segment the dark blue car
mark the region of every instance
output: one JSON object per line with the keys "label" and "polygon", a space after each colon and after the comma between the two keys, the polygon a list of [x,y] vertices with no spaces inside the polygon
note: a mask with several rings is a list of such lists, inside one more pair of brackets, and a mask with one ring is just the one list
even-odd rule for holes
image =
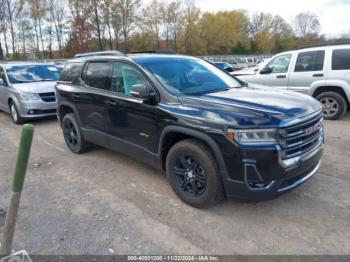
{"label": "dark blue car", "polygon": [[182,200],[195,207],[204,207],[218,202],[225,196],[231,198],[249,201],[266,200],[293,189],[316,174],[319,167],[324,143],[322,107],[316,100],[306,95],[259,86],[248,86],[207,61],[192,57],[176,55],[140,54],[130,56],[93,54],[73,59],[67,62],[62,72],[61,78],[56,87],[59,109],[58,114],[67,146],[73,153],[82,153],[89,149],[90,144],[96,144],[115,150],[120,151],[165,171],[173,189]]}

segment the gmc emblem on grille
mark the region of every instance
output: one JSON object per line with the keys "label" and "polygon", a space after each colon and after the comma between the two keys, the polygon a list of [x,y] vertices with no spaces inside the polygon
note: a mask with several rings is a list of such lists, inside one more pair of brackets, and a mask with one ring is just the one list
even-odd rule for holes
{"label": "gmc emblem on grille", "polygon": [[310,135],[317,131],[321,128],[321,122],[319,122],[314,125],[305,129],[305,135]]}

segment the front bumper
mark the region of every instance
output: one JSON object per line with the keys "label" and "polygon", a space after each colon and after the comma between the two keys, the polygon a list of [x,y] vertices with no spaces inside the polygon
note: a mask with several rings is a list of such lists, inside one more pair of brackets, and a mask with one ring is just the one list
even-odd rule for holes
{"label": "front bumper", "polygon": [[[267,165],[266,160],[267,159],[258,158],[258,160],[250,158],[243,158],[243,181],[233,179],[229,177],[224,180],[225,191],[228,198],[245,201],[260,201],[272,199],[286,192],[293,190],[314,176],[319,169],[324,146],[323,136],[319,144],[312,150],[296,160],[293,165],[287,167],[284,162],[281,161],[278,146],[275,150],[277,160],[273,161],[271,159]],[[252,186],[251,181],[252,176],[258,179],[256,180],[265,181],[257,186]],[[274,168],[263,169],[262,167],[268,165],[269,167],[274,166]],[[252,156],[252,152],[242,155],[247,156]]]}
{"label": "front bumper", "polygon": [[57,108],[57,102],[45,102],[41,100],[35,101],[37,100],[33,101],[19,101],[19,107],[18,109],[21,116],[21,117],[26,118],[38,118],[52,116],[56,116]]}

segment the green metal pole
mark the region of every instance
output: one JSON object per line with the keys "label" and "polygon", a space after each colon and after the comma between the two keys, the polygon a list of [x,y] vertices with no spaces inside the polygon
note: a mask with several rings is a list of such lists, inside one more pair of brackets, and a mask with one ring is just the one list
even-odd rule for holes
{"label": "green metal pole", "polygon": [[7,215],[6,218],[4,231],[3,240],[0,247],[0,255],[5,256],[11,254],[13,239],[14,235],[20,199],[21,192],[23,188],[31,147],[33,137],[34,129],[33,125],[27,124],[23,126],[21,136],[17,160],[13,182],[12,187],[12,193]]}

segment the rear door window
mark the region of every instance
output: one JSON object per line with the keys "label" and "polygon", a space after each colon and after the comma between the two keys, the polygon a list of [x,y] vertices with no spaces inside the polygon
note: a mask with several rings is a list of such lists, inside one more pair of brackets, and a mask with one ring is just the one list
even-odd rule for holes
{"label": "rear door window", "polygon": [[90,62],[86,65],[85,72],[83,78],[84,81],[88,86],[104,90],[106,90],[110,91],[110,76],[112,69],[112,63],[108,62]]}
{"label": "rear door window", "polygon": [[324,70],[323,69],[324,64],[325,52],[324,50],[318,50],[320,51],[315,51],[303,52],[299,53],[297,59],[294,72],[320,71]]}
{"label": "rear door window", "polygon": [[332,55],[332,70],[349,70],[350,68],[350,49],[334,49]]}

